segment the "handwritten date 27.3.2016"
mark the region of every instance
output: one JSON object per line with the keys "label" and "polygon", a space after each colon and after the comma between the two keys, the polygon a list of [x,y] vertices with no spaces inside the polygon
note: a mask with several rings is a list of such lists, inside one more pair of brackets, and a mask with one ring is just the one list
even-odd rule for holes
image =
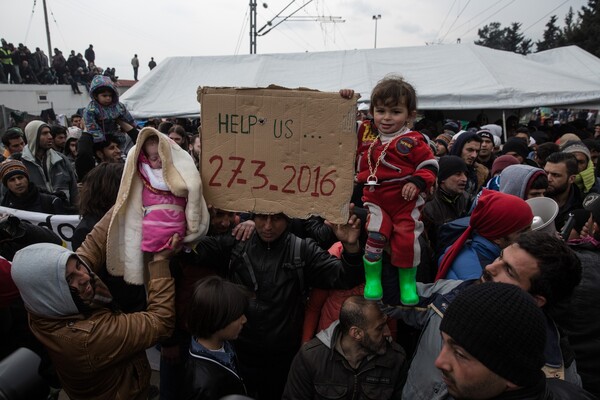
{"label": "handwritten date 27.3.2016", "polygon": [[[267,162],[260,160],[247,160],[243,157],[229,156],[225,161],[221,155],[213,155],[209,160],[210,164],[216,166],[209,181],[209,186],[218,187],[225,186],[229,188],[233,185],[243,185],[252,184],[251,189],[263,189],[290,194],[303,193],[310,193],[311,197],[331,196],[337,187],[331,176],[336,173],[336,168],[328,171],[322,171],[321,166],[311,167],[307,165],[293,166],[295,165],[283,165],[284,177],[281,182],[271,182],[264,171]],[[252,175],[248,176],[247,170],[251,170]],[[230,166],[233,169],[227,170]]]}

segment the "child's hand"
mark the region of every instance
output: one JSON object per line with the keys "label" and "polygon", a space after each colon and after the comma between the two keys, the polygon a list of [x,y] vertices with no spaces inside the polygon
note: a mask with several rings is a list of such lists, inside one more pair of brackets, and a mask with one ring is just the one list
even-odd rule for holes
{"label": "child's hand", "polygon": [[411,201],[420,193],[420,191],[414,183],[408,183],[403,186],[402,192],[402,196],[404,200]]}
{"label": "child's hand", "polygon": [[339,93],[341,97],[348,99],[351,99],[354,95],[354,90],[350,89],[340,89]]}

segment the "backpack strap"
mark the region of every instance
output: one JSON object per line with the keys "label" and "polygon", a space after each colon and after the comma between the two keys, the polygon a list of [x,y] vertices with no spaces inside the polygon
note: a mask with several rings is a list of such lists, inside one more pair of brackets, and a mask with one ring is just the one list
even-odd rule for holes
{"label": "backpack strap", "polygon": [[302,250],[301,252],[303,240],[300,238],[294,235],[294,240],[290,244],[290,258],[298,276],[299,281],[301,290],[304,290],[304,269],[303,271],[304,264],[302,260]]}
{"label": "backpack strap", "polygon": [[[238,241],[232,250],[229,265],[229,276],[231,279],[234,264],[241,258],[252,280],[253,289],[256,293],[258,289],[258,284],[251,261],[250,261],[246,251],[246,247],[249,241],[241,242],[243,241]],[[302,259],[302,249],[303,239],[293,235],[293,240],[290,240],[289,259],[295,270],[300,284],[300,288],[304,290],[305,279],[304,278],[304,263]]]}
{"label": "backpack strap", "polygon": [[233,277],[233,267],[236,262],[240,259],[242,259],[244,264],[248,271],[252,280],[253,288],[255,292],[258,290],[258,285],[255,274],[253,268],[246,251],[246,246],[248,245],[248,241],[238,241],[232,249],[231,254],[228,270],[228,275],[230,279]]}

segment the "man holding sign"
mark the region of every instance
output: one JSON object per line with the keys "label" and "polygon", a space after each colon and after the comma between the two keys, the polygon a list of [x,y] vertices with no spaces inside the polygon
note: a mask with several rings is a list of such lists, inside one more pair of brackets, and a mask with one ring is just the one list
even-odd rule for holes
{"label": "man holding sign", "polygon": [[288,231],[289,219],[283,214],[258,214],[254,216],[256,231],[247,242],[238,241],[230,234],[203,238],[190,255],[193,263],[200,265],[211,264],[232,281],[248,288],[253,294],[246,316],[248,320],[236,344],[242,374],[247,385],[250,395],[265,399],[281,399],[291,361],[300,347],[304,309],[305,291],[308,287],[350,289],[363,281],[362,255],[358,240],[360,233],[360,220],[353,214],[345,224],[334,224],[333,229],[344,248],[341,259],[337,259],[321,248],[312,240],[299,238]]}
{"label": "man holding sign", "polygon": [[[356,99],[351,94],[342,99],[341,94],[279,88],[257,89],[201,88],[198,93],[202,108],[202,176],[207,203],[219,209],[253,212],[256,230],[249,240],[242,243],[229,234],[203,238],[193,252],[190,264],[206,265],[210,263],[232,281],[240,284],[254,292],[246,315],[248,320],[236,344],[242,375],[253,398],[280,400],[291,362],[300,346],[307,287],[350,289],[364,280],[361,249],[359,245],[360,221],[355,215],[349,217],[349,201],[353,187],[354,154],[356,147],[355,121]],[[318,214],[330,221],[336,236],[345,248],[339,260],[310,240],[301,239],[289,232],[289,217],[304,218],[312,214]]]}

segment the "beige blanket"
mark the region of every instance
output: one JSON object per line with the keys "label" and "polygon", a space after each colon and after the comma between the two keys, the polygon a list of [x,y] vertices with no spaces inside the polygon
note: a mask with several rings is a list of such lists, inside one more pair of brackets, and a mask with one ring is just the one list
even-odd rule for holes
{"label": "beige blanket", "polygon": [[176,196],[188,198],[185,212],[187,223],[186,235],[182,242],[187,245],[192,245],[208,232],[209,216],[206,204],[202,194],[202,182],[198,171],[194,163],[192,156],[169,138],[155,129],[147,127],[142,129],[135,145],[128,154],[124,172],[108,230],[107,245],[107,269],[110,274],[116,276],[123,276],[126,282],[134,284],[144,284],[144,256],[141,248],[143,211],[142,206],[142,195],[143,183],[138,173],[137,162],[144,143],[149,136],[157,136],[159,140],[159,152],[162,162],[164,180],[172,193]]}

